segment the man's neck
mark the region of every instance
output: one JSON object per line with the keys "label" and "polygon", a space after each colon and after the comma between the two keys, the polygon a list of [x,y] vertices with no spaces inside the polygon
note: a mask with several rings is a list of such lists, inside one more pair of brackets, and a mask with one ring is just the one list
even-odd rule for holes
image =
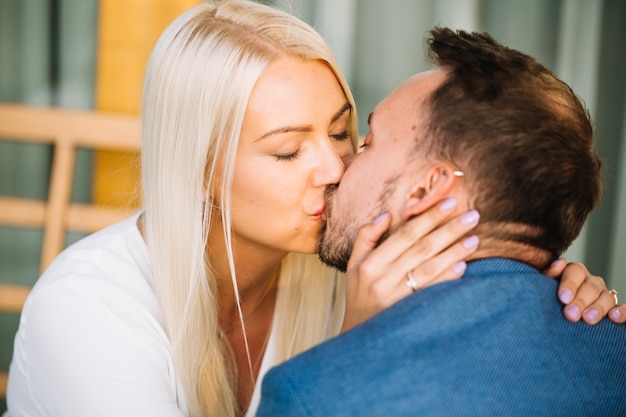
{"label": "man's neck", "polygon": [[478,249],[467,260],[473,260],[494,257],[501,257],[513,259],[526,263],[540,270],[547,268],[554,260],[550,252],[532,245],[514,240],[515,235],[522,237],[527,236],[530,229],[524,226],[505,224],[492,224],[487,223],[479,225],[473,232],[480,238],[480,243]]}

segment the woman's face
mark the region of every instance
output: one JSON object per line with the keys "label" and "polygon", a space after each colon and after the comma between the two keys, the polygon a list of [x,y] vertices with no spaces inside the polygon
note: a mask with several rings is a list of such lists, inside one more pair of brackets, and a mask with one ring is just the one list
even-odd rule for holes
{"label": "woman's face", "polygon": [[284,252],[315,253],[318,249],[320,232],[322,225],[322,214],[326,208],[324,194],[327,186],[338,183],[345,171],[341,158],[353,153],[350,136],[347,130],[351,109],[341,88],[331,70],[321,61],[306,61],[289,57],[281,57],[268,65],[254,87],[246,111],[237,153],[232,192],[232,223],[235,245]]}

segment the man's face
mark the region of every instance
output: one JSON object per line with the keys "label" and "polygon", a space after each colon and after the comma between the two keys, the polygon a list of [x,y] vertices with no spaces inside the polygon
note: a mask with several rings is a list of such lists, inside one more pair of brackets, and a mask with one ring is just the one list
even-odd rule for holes
{"label": "man's face", "polygon": [[327,200],[326,223],[322,232],[320,247],[320,257],[323,262],[345,272],[358,229],[383,213],[388,212],[392,215],[391,232],[401,223],[401,214],[409,188],[414,184],[419,161],[415,160],[415,148],[425,128],[426,118],[421,107],[423,100],[444,80],[445,72],[440,68],[415,75],[406,81],[378,105],[370,116],[368,122],[370,130],[366,137],[360,153],[347,162],[348,167],[338,187],[329,191]]}

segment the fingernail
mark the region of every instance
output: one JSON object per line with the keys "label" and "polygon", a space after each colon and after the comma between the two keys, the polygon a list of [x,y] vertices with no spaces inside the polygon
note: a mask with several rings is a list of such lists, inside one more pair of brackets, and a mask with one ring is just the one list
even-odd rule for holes
{"label": "fingernail", "polygon": [[570,306],[565,309],[565,313],[567,317],[573,320],[577,320],[579,316],[580,312],[580,311],[579,307],[574,305],[575,306]]}
{"label": "fingernail", "polygon": [[552,262],[551,267],[553,267],[557,265],[563,258],[560,258],[556,259],[556,260]]}
{"label": "fingernail", "polygon": [[560,301],[564,304],[568,304],[572,301],[573,297],[571,290],[567,289],[565,289],[559,293],[559,297]]}
{"label": "fingernail", "polygon": [[611,318],[615,320],[620,320],[622,317],[622,313],[619,309],[615,308],[616,309],[611,310],[609,314],[610,314]]}
{"label": "fingernail", "polygon": [[373,224],[376,224],[380,222],[388,217],[389,217],[389,212],[386,212],[379,215],[373,220]]}
{"label": "fingernail", "polygon": [[466,269],[467,264],[463,261],[460,261],[453,266],[453,270],[458,274],[463,274]]}
{"label": "fingernail", "polygon": [[457,206],[457,202],[455,198],[448,198],[444,200],[439,204],[439,208],[441,212],[448,212],[450,211]]}
{"label": "fingernail", "polygon": [[461,223],[467,226],[477,223],[480,217],[479,213],[475,210],[471,210],[463,214],[460,219]]}
{"label": "fingernail", "polygon": [[470,249],[472,249],[478,246],[479,242],[479,240],[478,236],[474,235],[463,240],[463,244],[465,248]]}
{"label": "fingernail", "polygon": [[595,323],[598,319],[598,313],[595,309],[591,309],[587,311],[584,314],[588,321]]}

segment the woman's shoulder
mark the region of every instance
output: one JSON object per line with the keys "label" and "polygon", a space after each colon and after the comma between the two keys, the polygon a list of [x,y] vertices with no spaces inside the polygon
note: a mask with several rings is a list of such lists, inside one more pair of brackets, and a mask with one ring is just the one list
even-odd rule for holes
{"label": "woman's shoulder", "polygon": [[150,270],[146,246],[136,225],[137,215],[83,238],[65,249],[52,263],[39,279],[31,292],[29,299],[44,298],[43,294],[61,288],[68,293],[73,293],[77,296],[90,297],[100,300],[126,298],[131,302],[142,304],[156,314],[156,300],[149,284]]}
{"label": "woman's shoulder", "polygon": [[[102,401],[102,392],[107,391],[109,397],[123,398],[122,402],[102,403],[99,407],[122,407],[131,403],[139,409],[158,408],[164,401],[173,411],[177,406],[177,375],[173,365],[171,345],[162,325],[160,308],[146,277],[148,271],[145,247],[134,217],[88,237],[71,246],[57,258],[39,280],[26,300],[15,339],[15,352],[12,362],[9,394],[14,404],[39,402],[44,408],[65,410],[83,405],[85,410]],[[71,396],[80,391],[80,398]]]}

